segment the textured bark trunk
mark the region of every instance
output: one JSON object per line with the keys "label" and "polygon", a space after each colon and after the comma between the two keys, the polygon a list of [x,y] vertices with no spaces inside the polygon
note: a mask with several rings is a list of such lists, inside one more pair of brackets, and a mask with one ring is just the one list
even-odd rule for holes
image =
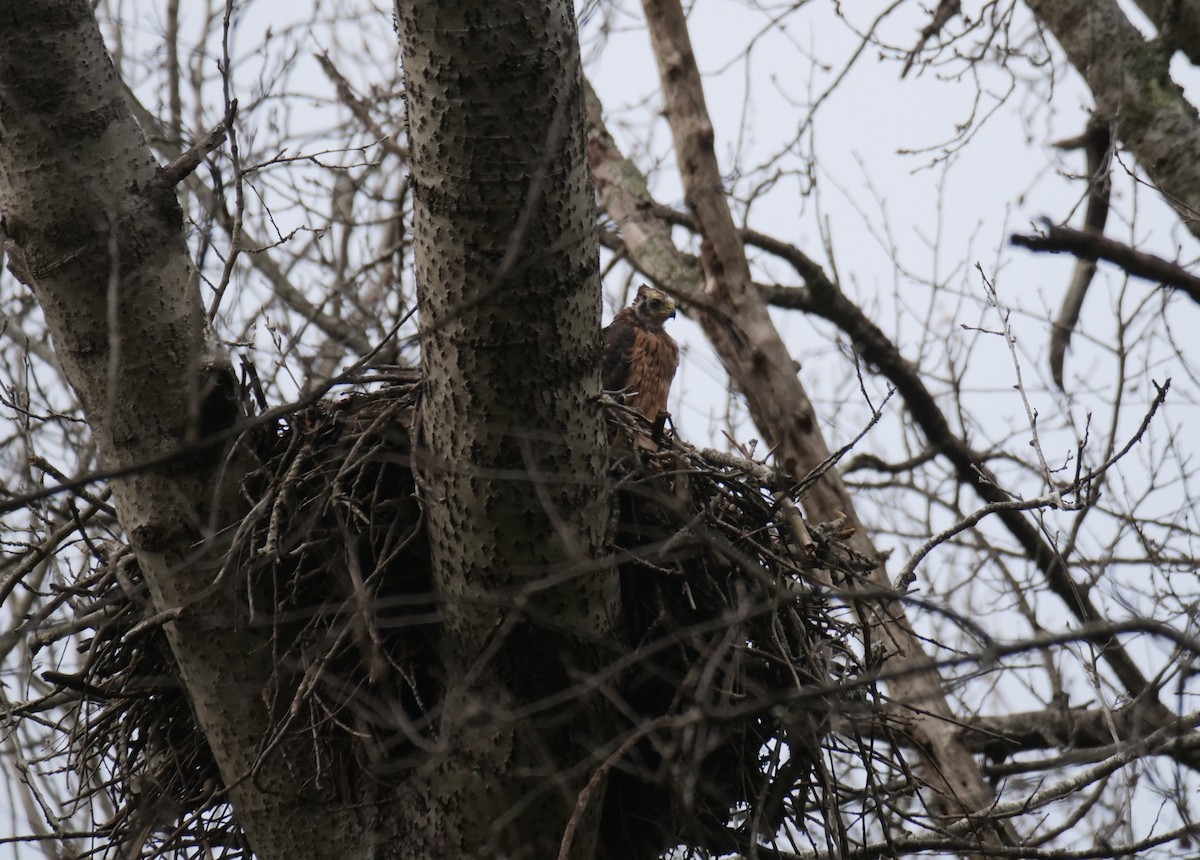
{"label": "textured bark trunk", "polygon": [[233,571],[218,578],[220,545],[210,538],[229,521],[242,462],[223,461],[220,450],[197,450],[164,460],[200,437],[229,426],[236,417],[229,363],[211,340],[181,232],[182,215],[173,189],[162,175],[127,106],[87,0],[0,0],[0,205],[13,271],[35,291],[45,315],[63,371],[81,402],[107,468],[124,473],[114,484],[120,522],[131,540],[158,610],[178,612],[167,632],[199,722],[216,757],[239,819],[261,858],[352,857],[358,828],[355,814],[312,787],[312,774],[288,761],[309,761],[304,752],[286,744],[259,760],[271,727],[262,694],[274,671],[266,627],[249,628],[237,605],[244,588]]}
{"label": "textured bark trunk", "polygon": [[[1200,116],[1170,77],[1168,68],[1173,45],[1146,41],[1114,0],[1026,0],[1034,15],[1052,34],[1093,93],[1098,115],[1114,122],[1117,137],[1132,154],[1193,235],[1200,236],[1200,167],[1194,155],[1200,148]],[[1181,26],[1195,27],[1196,9],[1192,2],[1180,6]]]}
{"label": "textured bark trunk", "polygon": [[1171,48],[1183,52],[1193,64],[1200,64],[1200,0],[1135,0],[1137,5],[1158,30],[1160,38],[1166,37]]}
{"label": "textured bark trunk", "polygon": [[[577,801],[581,773],[603,738],[598,694],[557,696],[599,665],[595,642],[611,639],[617,595],[615,571],[597,561],[607,517],[602,472],[605,445],[598,396],[599,293],[594,194],[585,163],[583,93],[577,33],[570,1],[507,0],[482,7],[423,0],[395,4],[405,68],[414,201],[414,243],[421,315],[425,387],[419,421],[422,456],[419,472],[442,611],[447,697],[440,736],[444,753],[417,790],[424,811],[410,856],[554,856]],[[592,801],[574,838],[575,857],[590,854],[599,800]]]}
{"label": "textured bark trunk", "polygon": [[510,3],[489,7],[486,15],[444,9],[436,2],[398,4],[407,67],[427,388],[421,416],[424,495],[445,622],[446,702],[440,736],[444,752],[392,790],[366,779],[361,786],[321,789],[311,770],[313,750],[296,738],[269,747],[272,724],[262,696],[274,673],[267,630],[247,626],[238,576],[220,568],[219,528],[231,520],[242,464],[201,449],[164,459],[237,418],[210,383],[231,381],[228,362],[211,340],[182,238],[179,206],[132,119],[86,0],[0,2],[0,197],[14,268],[40,297],[67,378],[79,396],[109,468],[128,471],[115,483],[119,511],[159,609],[176,613],[167,631],[200,724],[217,758],[238,818],[259,857],[552,856],[571,822],[574,857],[592,853],[603,792],[577,811],[577,795],[606,733],[599,693],[559,695],[592,673],[612,636],[617,596],[616,572],[598,560],[607,519],[598,372],[599,300],[593,193],[584,158],[582,80],[571,4]]}

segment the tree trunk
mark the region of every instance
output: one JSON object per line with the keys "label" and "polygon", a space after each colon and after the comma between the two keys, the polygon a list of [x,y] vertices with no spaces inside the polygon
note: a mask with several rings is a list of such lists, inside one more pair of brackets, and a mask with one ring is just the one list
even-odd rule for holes
{"label": "tree trunk", "polygon": [[[1070,61],[1089,86],[1096,101],[1096,113],[1103,119],[1113,121],[1117,137],[1135,157],[1163,196],[1194,236],[1200,236],[1200,170],[1194,155],[1200,148],[1200,116],[1168,74],[1173,45],[1145,40],[1114,0],[1028,0],[1027,4],[1042,25],[1053,34]],[[1185,5],[1184,19],[1194,25],[1195,11],[1191,3]]]}
{"label": "tree trunk", "polygon": [[118,508],[159,611],[169,613],[168,635],[197,718],[221,769],[237,817],[259,858],[553,856],[569,828],[575,857],[593,854],[603,793],[591,785],[586,804],[578,796],[612,732],[595,674],[612,649],[618,589],[615,567],[601,557],[609,517],[598,371],[599,296],[594,193],[585,164],[583,93],[577,34],[571,3],[508,2],[479,15],[433,1],[396,4],[406,66],[426,389],[420,413],[421,480],[442,617],[443,701],[437,753],[390,786],[367,777],[343,786],[316,779],[312,743],[295,731],[277,740],[263,692],[276,680],[268,625],[247,625],[244,581],[221,565],[224,527],[238,520],[238,486],[247,466],[238,453],[196,443],[237,421],[230,368],[206,326],[197,283],[182,240],[179,204],[134,122],[85,0],[0,1],[0,195],[14,268],[42,302],[66,376],[79,396],[108,468],[115,471]]}
{"label": "tree trunk", "polygon": [[[425,0],[395,4],[405,69],[414,202],[414,237],[425,386],[419,421],[422,455],[418,471],[428,522],[435,582],[441,600],[447,696],[441,727],[442,756],[424,788],[423,843],[406,856],[554,856],[583,782],[566,774],[583,772],[604,738],[597,693],[554,697],[594,671],[602,657],[595,643],[611,640],[617,596],[616,572],[598,558],[608,517],[602,472],[605,444],[598,395],[599,286],[594,194],[585,163],[582,75],[572,4],[508,0],[485,8]],[[578,857],[590,853],[591,827],[583,827],[575,841]]]}
{"label": "tree trunk", "polygon": [[157,610],[176,614],[166,629],[197,719],[213,750],[240,822],[261,858],[351,857],[360,829],[354,808],[313,787],[312,774],[290,762],[311,760],[301,742],[282,744],[260,759],[271,728],[263,694],[273,674],[268,626],[250,627],[238,605],[245,586],[232,570],[219,575],[222,541],[212,538],[233,518],[244,459],[194,444],[203,436],[230,427],[237,416],[231,368],[207,329],[196,277],[185,250],[179,204],[130,113],[89,4],[83,0],[0,0],[0,204],[13,272],[35,291],[54,339],[57,357],[84,410],[106,468],[120,475],[113,484],[120,522],[133,545]]}

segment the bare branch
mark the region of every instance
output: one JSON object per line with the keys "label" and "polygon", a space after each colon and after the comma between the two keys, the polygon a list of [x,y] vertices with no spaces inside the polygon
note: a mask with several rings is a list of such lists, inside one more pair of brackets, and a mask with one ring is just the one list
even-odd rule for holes
{"label": "bare branch", "polygon": [[[1089,119],[1087,129],[1077,140],[1086,153],[1088,190],[1083,230],[1102,237],[1110,208],[1111,181],[1109,172],[1112,154],[1112,143],[1108,124],[1093,117]],[[1094,261],[1079,259],[1076,265],[1058,316],[1054,323],[1051,334],[1049,359],[1053,378],[1060,389],[1064,389],[1063,372],[1065,353],[1080,315],[1085,297],[1095,273]],[[1076,141],[1064,141],[1055,145],[1062,149],[1074,148]]]}
{"label": "bare branch", "polygon": [[407,160],[409,156],[408,149],[397,143],[393,134],[388,134],[373,117],[369,105],[355,93],[349,83],[326,53],[322,52],[315,56],[326,75],[334,85],[340,99],[351,111],[355,117],[369,131],[385,150],[403,160]]}
{"label": "bare branch", "polygon": [[949,21],[961,11],[961,3],[957,0],[940,0],[930,21],[920,32],[918,42],[908,55],[900,77],[906,76],[928,40],[939,34]]}
{"label": "bare branch", "polygon": [[[713,146],[714,134],[682,7],[677,0],[643,0],[688,205],[700,228],[704,292],[685,295],[701,308],[700,322],[739,389],[746,395],[754,421],[769,442],[785,470],[800,480],[831,457],[807,393],[797,379],[796,367],[766,311],[765,303],[751,280],[743,242],[733,222]],[[894,697],[922,703],[926,715],[916,717],[931,754],[927,777],[955,810],[968,813],[987,808],[995,799],[970,756],[957,743],[945,722],[952,716],[935,673],[917,673],[892,686]],[[601,123],[597,101],[589,106],[589,157],[610,215],[620,223],[635,219],[662,256],[670,257],[669,231],[647,226],[645,191],[631,193],[629,171],[613,169],[620,157]],[[844,515],[854,533],[850,545],[867,557],[879,558],[836,468],[826,471],[804,502],[814,520],[829,521]],[[917,659],[923,651],[900,607],[864,602],[854,604],[867,624],[880,623],[900,662]],[[1013,844],[1017,833],[1006,821],[989,830],[985,840]],[[626,242],[633,259],[644,259],[639,243]],[[877,584],[887,588],[886,572],[876,570]],[[695,280],[679,285],[692,289]],[[608,166],[607,176],[597,168]]]}
{"label": "bare branch", "polygon": [[1152,254],[1138,250],[1118,241],[1083,230],[1054,225],[1045,221],[1045,235],[1015,234],[1010,237],[1011,244],[1038,252],[1069,253],[1084,260],[1104,260],[1114,263],[1130,274],[1184,292],[1193,302],[1200,303],[1200,279],[1179,265]]}
{"label": "bare branch", "polygon": [[234,99],[222,122],[162,169],[164,176],[173,186],[190,175],[203,161],[206,156],[225,142],[230,127],[236,116],[237,104]]}

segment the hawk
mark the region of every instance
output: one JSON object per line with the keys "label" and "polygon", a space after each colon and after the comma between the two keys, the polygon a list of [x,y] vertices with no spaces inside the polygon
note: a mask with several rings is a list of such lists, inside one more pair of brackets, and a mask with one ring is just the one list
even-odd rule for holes
{"label": "hawk", "polygon": [[669,390],[678,365],[678,345],[663,327],[666,320],[675,316],[676,304],[665,292],[642,284],[633,303],[619,311],[602,333],[602,385],[604,390],[622,393],[625,403],[641,412],[653,424],[665,415]]}

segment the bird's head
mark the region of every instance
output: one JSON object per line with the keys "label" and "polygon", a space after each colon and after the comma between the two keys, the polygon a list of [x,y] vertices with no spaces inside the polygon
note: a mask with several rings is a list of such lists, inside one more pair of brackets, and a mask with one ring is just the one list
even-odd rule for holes
{"label": "bird's head", "polygon": [[676,303],[667,293],[647,285],[641,285],[638,290],[633,306],[639,320],[650,329],[661,329],[667,319],[675,317],[676,311]]}

